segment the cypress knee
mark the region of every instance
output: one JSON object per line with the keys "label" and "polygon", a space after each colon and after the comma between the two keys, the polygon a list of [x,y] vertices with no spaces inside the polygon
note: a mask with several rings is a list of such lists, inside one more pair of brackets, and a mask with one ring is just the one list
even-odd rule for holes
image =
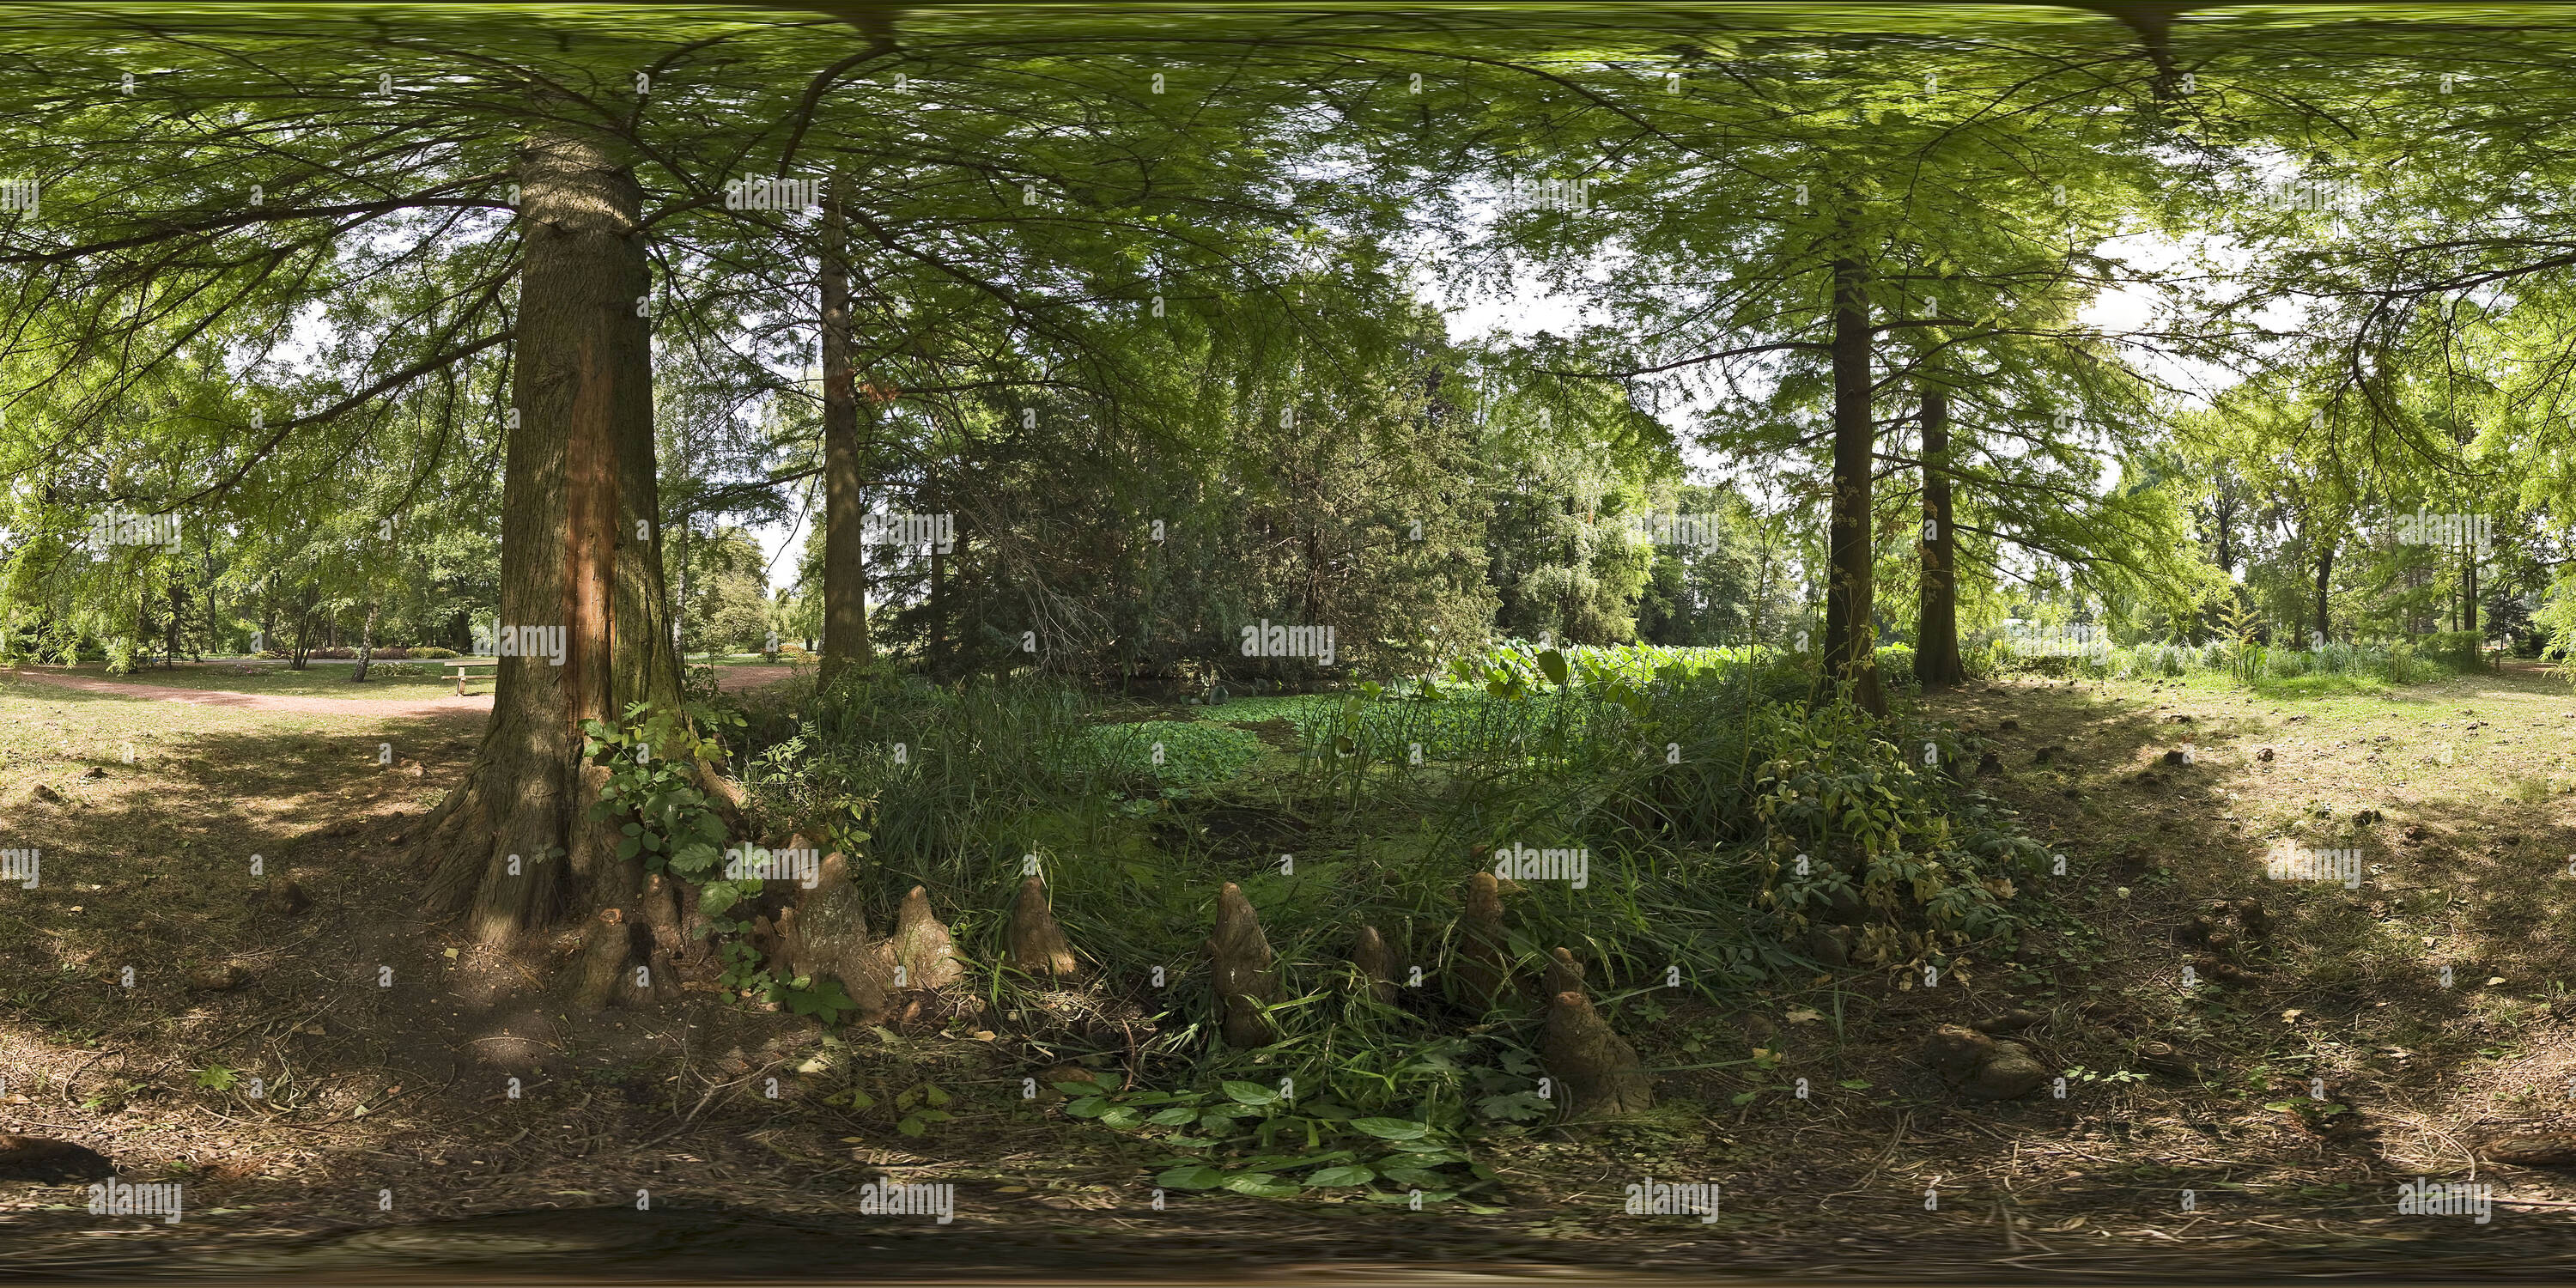
{"label": "cypress knee", "polygon": [[1248,901],[1235,883],[1226,883],[1219,892],[1216,933],[1207,943],[1221,1005],[1220,1032],[1227,1045],[1244,1048],[1267,1045],[1276,1034],[1262,1007],[1278,1000],[1278,976],[1272,968],[1273,955]]}
{"label": "cypress knee", "polygon": [[1011,914],[1007,947],[1010,964],[1033,975],[1044,974],[1053,977],[1068,977],[1078,973],[1078,963],[1061,928],[1050,913],[1041,878],[1032,876],[1024,878]]}
{"label": "cypress knee", "polygon": [[1547,965],[1542,983],[1542,997],[1552,1000],[1557,994],[1569,992],[1585,994],[1585,972],[1581,965],[1565,947],[1555,949]]}
{"label": "cypress knee", "polygon": [[848,873],[846,857],[836,852],[822,859],[814,888],[801,893],[792,918],[782,913],[783,965],[796,974],[819,980],[837,980],[854,1003],[859,1020],[872,1023],[882,1019],[887,1012],[886,987],[892,972],[880,945],[870,945],[862,897]]}
{"label": "cypress knee", "polygon": [[1376,927],[1363,925],[1351,955],[1352,964],[1365,992],[1380,1003],[1394,1005],[1398,994],[1394,979],[1395,967],[1394,956]]}
{"label": "cypress knee", "polygon": [[938,988],[963,978],[964,973],[948,928],[933,915],[924,887],[914,886],[899,910],[893,942],[896,961],[903,969],[903,986],[909,988]]}
{"label": "cypress knee", "polygon": [[1609,1027],[1581,991],[1564,991],[1552,996],[1545,1022],[1541,1054],[1545,1065],[1572,1097],[1571,1113],[1582,1118],[1612,1116],[1643,1111],[1652,1105],[1651,1080],[1632,1048]]}

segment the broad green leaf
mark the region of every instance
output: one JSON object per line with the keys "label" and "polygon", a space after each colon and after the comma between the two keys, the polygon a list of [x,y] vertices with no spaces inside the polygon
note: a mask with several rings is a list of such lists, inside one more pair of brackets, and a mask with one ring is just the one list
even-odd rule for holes
{"label": "broad green leaf", "polygon": [[1305,1179],[1306,1185],[1318,1187],[1339,1187],[1364,1185],[1375,1179],[1375,1173],[1368,1167],[1351,1165],[1324,1168],[1309,1174]]}
{"label": "broad green leaf", "polygon": [[1536,659],[1541,670],[1552,683],[1562,687],[1567,683],[1568,670],[1565,658],[1560,651],[1551,649],[1539,652]]}
{"label": "broad green leaf", "polygon": [[1215,1188],[1226,1180],[1225,1175],[1213,1168],[1202,1165],[1191,1165],[1168,1169],[1155,1177],[1155,1185],[1165,1189],[1203,1190]]}
{"label": "broad green leaf", "polygon": [[1351,1119],[1348,1126],[1376,1138],[1393,1141],[1419,1140],[1430,1131],[1426,1124],[1414,1121],[1380,1117]]}
{"label": "broad green leaf", "polygon": [[1221,1083],[1221,1088],[1226,1095],[1238,1104],[1258,1107],[1276,1103],[1281,1098],[1275,1090],[1255,1083],[1229,1080]]}
{"label": "broad green leaf", "polygon": [[1389,1161],[1421,1167],[1435,1166],[1468,1161],[1467,1155],[1444,1149],[1435,1151],[1412,1153],[1393,1156]]}

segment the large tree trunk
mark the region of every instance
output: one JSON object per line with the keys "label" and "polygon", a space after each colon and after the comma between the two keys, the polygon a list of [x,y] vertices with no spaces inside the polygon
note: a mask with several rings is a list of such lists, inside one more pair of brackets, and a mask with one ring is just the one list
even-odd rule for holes
{"label": "large tree trunk", "polygon": [[1965,680],[1957,636],[1955,568],[1955,541],[1951,487],[1947,390],[1927,382],[1922,393],[1922,479],[1926,528],[1923,544],[1920,608],[1915,666],[1919,682],[1927,690],[1954,686]]}
{"label": "large tree trunk", "polygon": [[838,175],[824,206],[824,242],[820,256],[822,377],[825,475],[824,628],[818,681],[827,686],[848,666],[866,667],[873,661],[866,611],[864,459],[853,368],[847,239]]}
{"label": "large tree trunk", "polygon": [[1872,339],[1865,289],[1865,269],[1858,261],[1846,259],[1834,263],[1831,354],[1834,398],[1833,492],[1829,530],[1830,575],[1823,663],[1827,683],[1851,685],[1852,701],[1871,714],[1883,716],[1887,710],[1875,663],[1875,627],[1873,619],[1872,475],[1875,459],[1871,369]]}
{"label": "large tree trunk", "polygon": [[680,681],[665,625],[657,533],[648,324],[639,307],[649,288],[638,184],[599,138],[557,132],[531,139],[519,157],[524,245],[512,395],[520,422],[509,438],[505,466],[500,632],[541,627],[561,656],[500,656],[493,709],[477,759],[423,829],[423,853],[432,863],[426,902],[438,914],[471,908],[471,929],[484,942],[513,943],[567,911],[633,907],[644,885],[640,861],[616,858],[614,825],[585,818],[607,770],[579,762],[582,719],[618,719],[630,701],[676,708]]}

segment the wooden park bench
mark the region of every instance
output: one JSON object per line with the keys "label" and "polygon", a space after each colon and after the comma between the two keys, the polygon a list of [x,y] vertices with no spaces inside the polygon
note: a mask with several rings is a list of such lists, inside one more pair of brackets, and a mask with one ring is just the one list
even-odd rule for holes
{"label": "wooden park bench", "polygon": [[466,685],[469,677],[479,668],[490,668],[490,674],[497,680],[498,660],[451,660],[445,662],[444,666],[455,673],[457,682],[457,696],[466,696]]}

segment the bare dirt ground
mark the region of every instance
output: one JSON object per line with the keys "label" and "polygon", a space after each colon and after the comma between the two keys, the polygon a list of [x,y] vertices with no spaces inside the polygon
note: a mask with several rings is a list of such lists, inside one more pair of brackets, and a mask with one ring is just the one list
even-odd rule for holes
{"label": "bare dirt ground", "polygon": [[[1209,1280],[1238,1270],[1310,1282],[1429,1266],[1490,1274],[1825,1276],[1988,1281],[2069,1276],[2215,1281],[2295,1274],[2564,1279],[2576,1265],[2576,1174],[2480,1161],[2483,1132],[2576,1130],[2575,703],[2564,686],[2520,670],[2395,690],[2241,692],[2215,683],[1980,685],[1926,704],[1994,746],[2001,771],[1978,780],[2070,859],[2068,875],[2034,894],[2062,915],[2022,948],[1926,990],[1891,972],[1834,971],[1724,1010],[1700,1003],[1618,1020],[1662,1079],[1659,1108],[1637,1121],[1487,1142],[1508,1198],[1500,1215],[1190,1193],[1152,1206],[1152,1150],[1021,1096],[1021,1078],[1059,1059],[1057,1019],[949,999],[948,1016],[835,1037],[707,989],[661,1011],[574,1017],[522,972],[419,918],[402,839],[470,758],[480,715],[165,704],[44,681],[0,685],[0,836],[45,849],[39,890],[0,889],[0,1130],[74,1140],[115,1158],[126,1179],[184,1182],[184,1223],[89,1217],[77,1186],[0,1183],[0,1275],[227,1271],[338,1282],[404,1264],[453,1280],[550,1275]],[[1964,1103],[1923,1065],[1929,1031],[2014,1007],[2043,1014],[2023,1040],[2070,1079],[2068,1097]],[[856,1216],[857,1186],[880,1177],[957,1185],[956,1222]],[[1720,1219],[1625,1216],[1623,1186],[1646,1178],[1721,1182]],[[2492,1217],[2400,1215],[2396,1187],[2419,1176],[2492,1185]],[[2275,926],[2215,950],[2174,940],[2210,900],[2254,896]],[[2266,880],[2263,858],[2285,843],[2361,854],[2360,885]],[[249,854],[310,892],[313,908],[293,917],[258,905]],[[938,1086],[956,1116],[916,1137],[896,1130],[900,1096]],[[856,1086],[875,1102],[863,1111],[831,1098]]]}
{"label": "bare dirt ground", "polygon": [[[186,703],[245,711],[337,715],[355,718],[435,716],[458,712],[489,713],[493,703],[488,672],[477,681],[485,692],[424,698],[323,697],[188,687],[153,682],[148,679],[83,674],[63,669],[22,668],[12,673],[15,677],[119,698]],[[729,666],[718,671],[718,687],[725,692],[738,692],[785,680],[798,672],[794,666]]]}

